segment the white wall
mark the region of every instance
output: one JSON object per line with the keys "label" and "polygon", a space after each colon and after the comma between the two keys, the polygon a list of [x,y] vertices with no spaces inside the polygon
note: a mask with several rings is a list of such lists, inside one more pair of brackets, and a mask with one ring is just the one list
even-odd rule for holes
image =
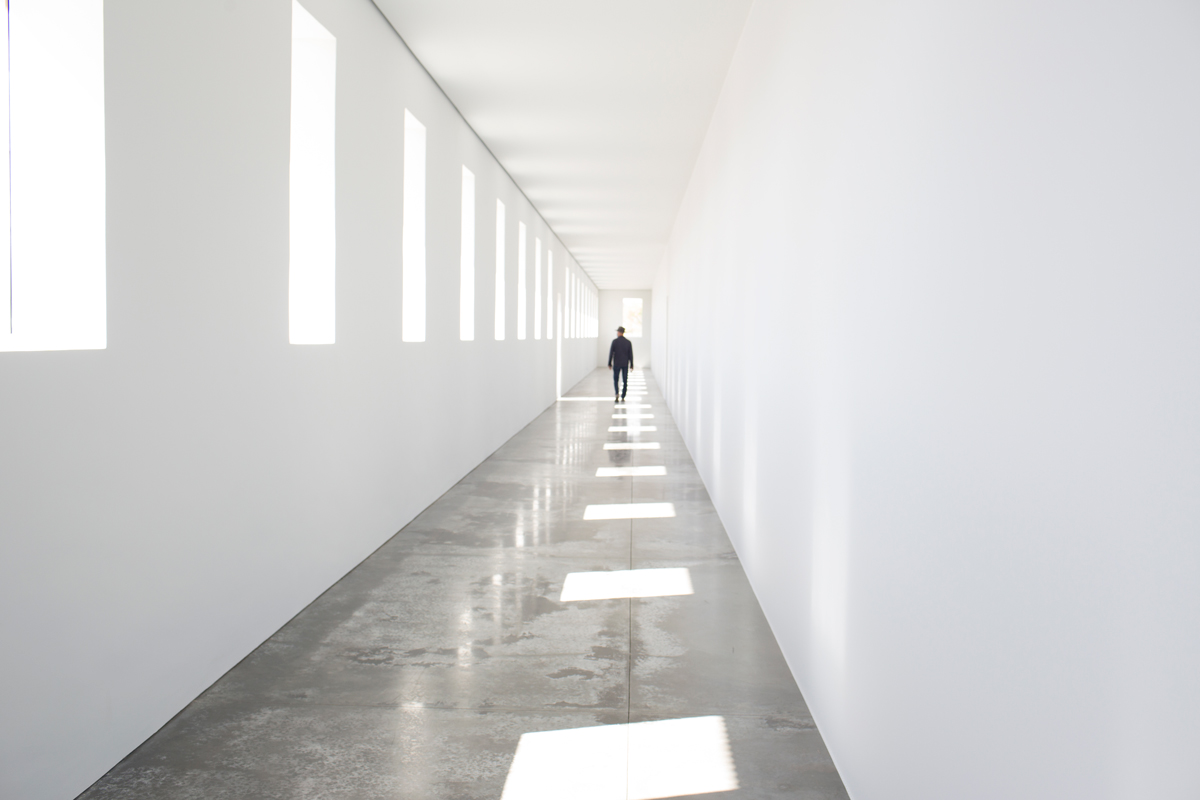
{"label": "white wall", "polygon": [[653,354],[653,322],[655,315],[653,291],[648,290],[601,290],[599,294],[599,322],[600,334],[597,340],[598,365],[606,367],[612,340],[616,337],[616,328],[623,325],[623,298],[643,298],[643,336],[629,338],[634,350],[635,365],[639,368],[650,368]]}
{"label": "white wall", "polygon": [[[288,181],[290,2],[164,3],[153,0],[106,0],[108,235],[108,348],[94,352],[0,353],[0,411],[4,440],[0,467],[0,798],[71,799],[555,399],[555,341],[515,340],[516,226],[520,219],[555,250],[557,291],[570,257],[367,0],[308,0],[307,7],[338,39],[338,218],[337,345],[288,345]],[[429,330],[426,344],[400,343],[401,133],[406,106],[428,127]],[[458,341],[460,174],[464,162],[477,174],[477,341]],[[496,196],[508,205],[508,340],[492,340]],[[594,368],[595,339],[564,340],[564,384],[569,387]]]}
{"label": "white wall", "polygon": [[655,286],[656,310],[668,309],[668,337],[656,336],[657,375],[666,375],[669,401],[854,800],[1196,798],[1200,792],[1200,433],[1200,147],[1200,6],[1163,0],[1136,3],[1030,0],[886,2],[863,0],[759,0],[750,17]]}

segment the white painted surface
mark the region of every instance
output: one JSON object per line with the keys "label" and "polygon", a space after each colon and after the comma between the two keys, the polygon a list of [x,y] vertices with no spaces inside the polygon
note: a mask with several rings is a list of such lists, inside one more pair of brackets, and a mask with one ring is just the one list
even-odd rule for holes
{"label": "white painted surface", "polygon": [[761,0],[754,8],[681,211],[655,296],[670,337],[656,336],[656,375],[854,800],[947,800],[1193,798],[1200,795],[1200,451],[1200,235],[1200,104],[1200,10],[1188,2],[1091,3],[1080,0],[893,3]]}
{"label": "white painted surface", "polygon": [[[513,232],[519,219],[554,250],[557,270],[570,263],[568,254],[366,0],[306,0],[306,6],[338,40],[338,332],[335,346],[299,347],[288,345],[290,3],[163,3],[152,0],[106,1],[108,344],[107,350],[0,354],[0,416],[4,421],[0,481],[0,798],[59,800],[72,798],[555,399],[555,343],[514,340],[515,294],[508,294],[509,340],[459,341],[461,168],[475,172],[478,197],[476,329],[492,328],[495,199],[504,198]],[[427,342],[400,343],[401,165],[405,107],[427,127]],[[595,368],[595,340],[561,341],[566,387]],[[509,236],[509,265],[515,265],[515,233]]]}
{"label": "white painted surface", "polygon": [[374,0],[601,289],[649,287],[752,0],[610,0],[600,3],[529,0],[457,0],[451,3],[422,0]]}

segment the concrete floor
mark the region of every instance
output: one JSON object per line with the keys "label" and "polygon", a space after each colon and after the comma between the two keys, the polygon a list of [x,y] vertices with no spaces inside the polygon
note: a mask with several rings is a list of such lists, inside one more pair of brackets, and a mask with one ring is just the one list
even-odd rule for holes
{"label": "concrete floor", "polygon": [[[614,407],[609,372],[601,369],[574,388],[564,400],[552,406],[82,795],[89,800],[120,798],[187,800],[448,799],[641,798],[708,793],[712,797],[833,799],[848,797],[650,372],[635,374],[647,393]],[[562,602],[563,585],[568,573],[686,567],[694,594]],[[675,517],[584,521],[589,504],[672,503]],[[666,466],[665,477],[596,477],[598,467]],[[520,739],[526,733],[593,728],[619,737],[616,752],[586,731]],[[685,740],[688,722],[663,725],[628,724],[697,718],[712,741]],[[604,443],[660,443],[659,449],[604,449]],[[521,775],[506,784],[520,740]],[[656,431],[609,431],[609,426],[654,426]]]}

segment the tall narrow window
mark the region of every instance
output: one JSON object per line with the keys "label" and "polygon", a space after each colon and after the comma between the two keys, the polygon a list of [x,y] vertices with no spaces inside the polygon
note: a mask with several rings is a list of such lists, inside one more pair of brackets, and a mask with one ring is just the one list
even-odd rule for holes
{"label": "tall narrow window", "polygon": [[540,238],[535,237],[535,277],[534,282],[535,286],[534,295],[534,339],[541,339],[542,305],[542,274],[541,243]]}
{"label": "tall narrow window", "polygon": [[407,108],[405,112],[403,158],[402,266],[402,340],[406,342],[424,342],[426,338],[426,232],[425,228],[426,150],[426,129]]}
{"label": "tall narrow window", "polygon": [[562,297],[561,292],[555,299],[555,323],[557,327],[556,356],[556,397],[562,398],[562,349],[563,345],[562,310]]}
{"label": "tall narrow window", "polygon": [[572,325],[573,319],[573,300],[575,276],[569,267],[566,271],[565,296],[565,338],[574,338],[574,334]]}
{"label": "tall narrow window", "polygon": [[622,305],[622,324],[626,329],[626,335],[630,338],[637,338],[643,336],[643,298],[623,298]]}
{"label": "tall narrow window", "polygon": [[555,334],[554,323],[554,312],[553,277],[554,273],[553,260],[553,252],[549,251],[547,255],[547,292],[546,296],[547,304],[546,333],[548,339],[553,339]]}
{"label": "tall narrow window", "polygon": [[527,260],[527,229],[523,222],[518,223],[518,265],[517,288],[517,339],[522,340],[526,339],[527,329],[527,278],[526,274]]}
{"label": "tall narrow window", "polygon": [[0,63],[4,120],[0,120],[4,168],[0,174],[3,218],[0,222],[0,351],[100,349],[106,348],[106,194],[104,64],[104,4],[99,0],[29,0],[5,4],[0,13],[5,25]]}
{"label": "tall narrow window", "polygon": [[332,344],[335,340],[336,276],[335,145],[336,40],[303,6],[292,0],[292,62],[290,152],[289,299],[289,341],[293,344]]}
{"label": "tall narrow window", "polygon": [[495,340],[500,341],[505,340],[505,249],[506,245],[505,234],[505,207],[502,201],[497,200],[496,217],[496,254],[495,277]]}
{"label": "tall narrow window", "polygon": [[0,157],[0,211],[4,212],[0,224],[0,252],[4,265],[0,298],[3,302],[3,319],[5,323],[0,334],[0,342],[11,345],[11,339],[14,329],[12,314],[12,295],[11,227],[12,223],[10,200],[12,192],[11,177],[11,121],[10,117],[11,101],[10,95],[11,75],[10,34],[10,12],[8,0],[5,0],[3,11],[3,29],[0,33],[0,56],[3,66],[3,74],[0,86],[0,132],[3,137],[4,150]]}
{"label": "tall narrow window", "polygon": [[475,285],[475,175],[464,165],[462,172],[461,226],[460,247],[460,341],[470,341],[474,339]]}

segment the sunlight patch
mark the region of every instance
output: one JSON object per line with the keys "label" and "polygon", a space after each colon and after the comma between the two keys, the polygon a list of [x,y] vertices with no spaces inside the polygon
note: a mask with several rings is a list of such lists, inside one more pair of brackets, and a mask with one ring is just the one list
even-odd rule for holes
{"label": "sunlight patch", "polygon": [[521,735],[500,800],[629,800],[648,800],[737,790],[739,785],[723,716],[699,717],[528,733]]}
{"label": "sunlight patch", "polygon": [[650,518],[667,518],[676,516],[673,503],[634,503],[600,504],[587,505],[583,520],[643,519]]}
{"label": "sunlight patch", "polygon": [[647,569],[569,573],[564,582],[560,602],[690,595],[694,593],[688,568],[653,568]]}
{"label": "sunlight patch", "polygon": [[633,467],[602,467],[597,469],[596,477],[638,477],[665,476],[667,471],[665,466],[637,466]]}

